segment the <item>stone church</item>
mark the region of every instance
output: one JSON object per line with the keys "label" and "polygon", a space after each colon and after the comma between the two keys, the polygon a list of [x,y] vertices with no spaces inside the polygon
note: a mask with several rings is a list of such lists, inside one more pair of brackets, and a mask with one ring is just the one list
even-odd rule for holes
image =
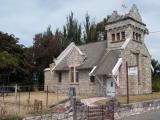
{"label": "stone church", "polygon": [[96,96],[102,96],[123,95],[127,95],[127,86],[130,95],[143,94],[147,94],[152,92],[151,83],[151,56],[144,42],[144,39],[146,31],[146,26],[143,22],[136,5],[133,5],[128,13],[120,16],[115,10],[109,17],[105,26],[106,38],[108,39],[97,42],[87,44],[83,45],[77,46],[72,42],[50,65],[50,67],[44,70],[45,80],[45,85],[52,86],[57,86],[55,87],[49,87],[49,91],[56,92],[56,87],[60,88],[64,88],[75,87],[78,93],[87,93],[92,94]]}

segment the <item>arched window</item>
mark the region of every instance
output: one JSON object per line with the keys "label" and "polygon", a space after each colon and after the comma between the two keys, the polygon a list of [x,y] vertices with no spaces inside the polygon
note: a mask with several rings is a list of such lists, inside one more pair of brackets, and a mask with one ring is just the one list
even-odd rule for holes
{"label": "arched window", "polygon": [[115,39],[115,34],[112,34],[112,40],[114,43]]}
{"label": "arched window", "polygon": [[125,31],[121,32],[122,38],[122,40],[125,40],[125,32],[123,32]]}

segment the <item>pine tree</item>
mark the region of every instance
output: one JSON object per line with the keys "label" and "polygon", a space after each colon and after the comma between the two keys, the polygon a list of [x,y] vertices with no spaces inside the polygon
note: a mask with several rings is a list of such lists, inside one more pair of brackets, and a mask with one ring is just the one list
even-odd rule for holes
{"label": "pine tree", "polygon": [[87,14],[86,13],[84,27],[85,29],[83,39],[84,39],[84,43],[94,42],[97,41],[97,34],[96,29],[96,25],[94,21],[93,20],[91,24],[90,20],[90,16]]}
{"label": "pine tree", "polygon": [[80,45],[82,43],[81,38],[81,26],[78,22],[74,17],[73,12],[70,12],[72,13],[68,16],[67,17],[67,22],[65,26],[64,24],[63,30],[65,45],[67,45],[71,43],[69,42],[74,42],[75,44]]}

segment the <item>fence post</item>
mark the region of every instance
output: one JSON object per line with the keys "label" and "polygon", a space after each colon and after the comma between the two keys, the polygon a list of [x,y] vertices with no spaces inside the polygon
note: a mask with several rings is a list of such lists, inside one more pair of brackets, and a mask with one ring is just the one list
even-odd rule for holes
{"label": "fence post", "polygon": [[104,106],[102,104],[101,108],[102,112],[101,110],[102,114],[102,120],[104,120],[104,112],[103,114],[104,110]]}
{"label": "fence post", "polygon": [[[77,115],[76,102],[76,98],[73,98],[73,120],[77,120]],[[75,97],[74,95],[73,97]]]}
{"label": "fence post", "polygon": [[8,88],[8,84],[6,87],[6,96],[8,96],[8,91],[9,93]]}
{"label": "fence post", "polygon": [[17,104],[17,83],[15,86],[15,100]]}
{"label": "fence post", "polygon": [[126,79],[127,91],[127,104],[129,104],[129,86],[128,73],[128,62],[126,60]]}
{"label": "fence post", "polygon": [[3,86],[3,103],[4,101],[4,84]]}
{"label": "fence post", "polygon": [[89,106],[87,106],[87,120],[89,120]]}
{"label": "fence post", "polygon": [[112,106],[112,114],[113,112],[112,116],[112,120],[114,120],[114,116],[115,108],[116,98],[114,98],[116,97],[112,98],[111,102]]}
{"label": "fence post", "polygon": [[29,94],[28,99],[28,103],[30,103],[30,85],[29,87]]}
{"label": "fence post", "polygon": [[76,91],[74,87],[70,87],[69,97],[70,95],[69,99],[70,97],[70,99],[73,111],[73,120],[77,120],[77,113],[76,100]]}
{"label": "fence post", "polygon": [[19,87],[19,91],[18,89],[19,93],[19,100],[18,104],[19,112],[20,114],[20,85]]}
{"label": "fence post", "polygon": [[57,93],[56,91],[57,95],[57,104],[59,101],[59,90],[57,86]]}
{"label": "fence post", "polygon": [[47,91],[46,102],[46,107],[48,107],[48,84],[47,86]]}
{"label": "fence post", "polygon": [[114,106],[114,102],[116,101],[113,101],[113,120],[114,120],[114,108],[115,110]]}

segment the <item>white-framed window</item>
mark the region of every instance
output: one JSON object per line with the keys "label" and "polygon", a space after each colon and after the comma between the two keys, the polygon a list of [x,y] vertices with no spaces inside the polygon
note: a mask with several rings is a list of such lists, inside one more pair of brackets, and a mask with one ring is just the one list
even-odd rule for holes
{"label": "white-framed window", "polygon": [[79,73],[76,69],[75,67],[71,67],[70,70],[70,79],[71,83],[78,83],[79,81]]}

